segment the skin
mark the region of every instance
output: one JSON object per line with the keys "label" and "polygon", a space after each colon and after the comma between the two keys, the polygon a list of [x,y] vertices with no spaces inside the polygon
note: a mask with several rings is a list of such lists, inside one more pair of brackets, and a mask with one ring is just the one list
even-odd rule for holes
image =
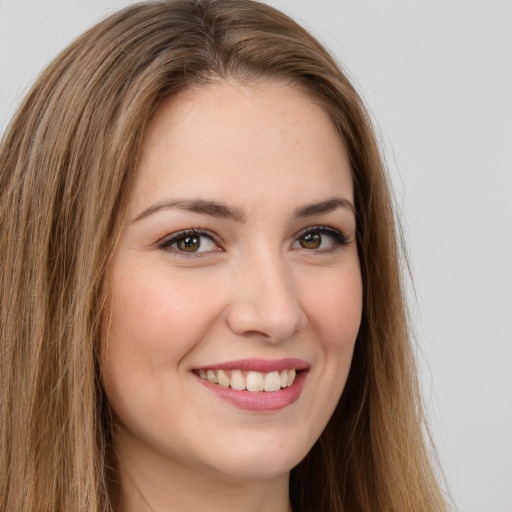
{"label": "skin", "polygon": [[[341,395],[348,374],[361,316],[362,298],[361,276],[355,237],[356,229],[351,172],[346,150],[327,112],[302,92],[284,83],[239,84],[233,81],[220,81],[185,91],[161,105],[147,130],[125,227],[113,263],[111,323],[102,358],[106,392],[115,416],[115,441],[121,469],[123,511],[291,511],[288,490],[289,471],[307,454],[327,423]],[[306,361],[310,368],[299,400],[273,413],[242,410],[211,393],[193,370],[227,361],[252,358],[277,359],[293,357]],[[235,218],[194,211],[162,203],[198,199],[219,202],[235,211]],[[200,251],[187,253],[172,236],[184,229],[206,229],[212,238],[200,237]],[[297,216],[297,210],[311,204],[322,203],[335,197],[343,201],[328,211]],[[319,225],[344,233],[345,241],[341,245],[332,234],[320,232]],[[311,249],[311,235],[321,244]]]}

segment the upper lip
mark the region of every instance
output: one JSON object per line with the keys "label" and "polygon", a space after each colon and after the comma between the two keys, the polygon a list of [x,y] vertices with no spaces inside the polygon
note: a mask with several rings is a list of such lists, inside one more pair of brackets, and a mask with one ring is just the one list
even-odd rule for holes
{"label": "upper lip", "polygon": [[273,371],[281,371],[287,369],[304,370],[309,368],[309,364],[304,360],[297,358],[286,358],[274,360],[268,359],[251,358],[249,359],[244,359],[228,361],[202,366],[195,368],[195,370],[231,370],[254,371],[265,373],[269,373]]}

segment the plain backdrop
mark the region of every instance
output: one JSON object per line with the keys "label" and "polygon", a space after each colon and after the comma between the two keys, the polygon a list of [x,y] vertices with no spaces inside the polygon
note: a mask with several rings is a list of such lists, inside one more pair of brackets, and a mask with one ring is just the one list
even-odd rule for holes
{"label": "plain backdrop", "polygon": [[[512,79],[512,0],[267,0],[300,21],[325,43],[345,66],[372,113],[392,178],[407,238],[416,292],[412,304],[424,394],[434,437],[455,503],[461,512],[512,512]],[[43,66],[81,32],[103,16],[132,2],[128,0],[0,0],[0,131],[4,130],[18,103]]]}

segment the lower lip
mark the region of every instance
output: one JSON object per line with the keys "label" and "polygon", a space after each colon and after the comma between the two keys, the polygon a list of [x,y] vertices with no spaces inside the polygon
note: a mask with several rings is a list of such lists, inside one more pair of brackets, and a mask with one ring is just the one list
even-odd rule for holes
{"label": "lower lip", "polygon": [[298,400],[302,391],[308,371],[303,369],[296,377],[292,385],[277,391],[271,392],[254,392],[245,390],[241,391],[230,388],[224,388],[220,385],[211,383],[203,378],[197,377],[204,386],[211,392],[219,398],[241,409],[255,412],[276,411],[284,408],[292,404]]}

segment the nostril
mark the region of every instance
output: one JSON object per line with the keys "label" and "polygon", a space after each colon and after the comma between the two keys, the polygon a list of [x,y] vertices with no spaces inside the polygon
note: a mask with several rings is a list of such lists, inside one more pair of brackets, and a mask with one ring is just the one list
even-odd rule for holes
{"label": "nostril", "polygon": [[307,318],[300,305],[295,283],[281,263],[273,260],[258,264],[253,263],[243,275],[243,285],[234,289],[227,312],[227,321],[231,330],[237,334],[251,337],[260,336],[271,342],[278,342],[288,339],[307,325]]}

